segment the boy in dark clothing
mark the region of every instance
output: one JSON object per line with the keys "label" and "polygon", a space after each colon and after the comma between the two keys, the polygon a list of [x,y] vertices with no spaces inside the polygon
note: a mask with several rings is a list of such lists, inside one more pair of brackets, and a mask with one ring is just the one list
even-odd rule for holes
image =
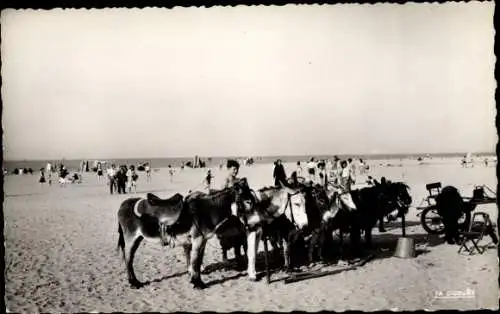
{"label": "boy in dark clothing", "polygon": [[228,160],[226,165],[228,172],[228,176],[224,182],[224,184],[223,188],[228,188],[233,186],[235,182],[236,182],[240,179],[237,177],[239,170],[240,166],[238,162],[235,160],[229,159],[231,160]]}
{"label": "boy in dark clothing", "polygon": [[204,181],[205,185],[205,189],[206,189],[208,193],[210,193],[212,189],[211,190],[212,184],[212,179],[215,177],[212,174],[210,168],[207,172],[207,174]]}

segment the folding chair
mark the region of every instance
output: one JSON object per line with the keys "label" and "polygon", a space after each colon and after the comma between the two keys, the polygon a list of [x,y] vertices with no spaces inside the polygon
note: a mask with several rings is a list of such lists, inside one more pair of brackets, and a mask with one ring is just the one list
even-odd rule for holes
{"label": "folding chair", "polygon": [[[481,249],[478,244],[488,232],[492,225],[489,215],[483,212],[478,212],[473,214],[468,230],[461,233],[463,237],[462,243],[458,251],[459,254],[463,248],[471,255],[476,251],[480,254],[484,254],[485,248]],[[482,221],[475,219],[479,216],[482,217]],[[467,245],[470,241],[473,245],[469,247]]]}

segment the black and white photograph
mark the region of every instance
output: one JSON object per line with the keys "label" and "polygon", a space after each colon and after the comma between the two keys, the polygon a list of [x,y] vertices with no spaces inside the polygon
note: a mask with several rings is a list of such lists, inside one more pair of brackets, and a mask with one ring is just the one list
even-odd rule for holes
{"label": "black and white photograph", "polygon": [[153,8],[33,9],[4,9],[1,13],[1,53],[3,152],[5,299],[7,313],[136,312],[331,311],[498,310],[500,300],[498,246],[496,103],[494,1],[437,3],[311,4]]}

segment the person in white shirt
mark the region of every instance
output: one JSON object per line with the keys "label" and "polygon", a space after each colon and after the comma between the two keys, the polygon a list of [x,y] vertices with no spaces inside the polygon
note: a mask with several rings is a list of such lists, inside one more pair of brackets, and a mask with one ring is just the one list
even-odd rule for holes
{"label": "person in white shirt", "polygon": [[299,161],[297,161],[296,175],[297,177],[301,177],[302,175],[303,170],[301,164],[301,162]]}
{"label": "person in white shirt", "polygon": [[352,175],[351,170],[348,166],[347,161],[343,160],[341,163],[342,171],[339,183],[339,198],[342,203],[350,210],[356,210],[356,206],[353,201],[350,193],[352,184],[355,183],[354,177]]}
{"label": "person in white shirt", "polygon": [[333,160],[331,173],[330,176],[334,183],[337,184],[339,182],[342,170],[340,163],[340,160],[338,156],[334,156]]}
{"label": "person in white shirt", "polygon": [[51,185],[52,169],[52,164],[49,162],[46,167],[47,177],[48,184]]}
{"label": "person in white shirt", "polygon": [[145,169],[147,182],[150,182],[151,180],[151,168],[148,162],[147,164],[146,162]]}
{"label": "person in white shirt", "polygon": [[136,185],[137,176],[135,172],[135,167],[132,165],[130,165],[126,173],[127,179],[127,184],[129,192],[130,193],[132,192],[132,188],[134,188],[134,193],[136,193],[136,189],[137,183]]}
{"label": "person in white shirt", "polygon": [[113,194],[113,191],[116,187],[116,180],[115,175],[116,177],[116,171],[115,166],[113,163],[107,170],[108,183],[110,188],[110,194]]}
{"label": "person in white shirt", "polygon": [[315,183],[325,187],[327,187],[328,183],[328,180],[326,168],[326,164],[323,160],[317,163],[318,170],[318,173],[317,180]]}

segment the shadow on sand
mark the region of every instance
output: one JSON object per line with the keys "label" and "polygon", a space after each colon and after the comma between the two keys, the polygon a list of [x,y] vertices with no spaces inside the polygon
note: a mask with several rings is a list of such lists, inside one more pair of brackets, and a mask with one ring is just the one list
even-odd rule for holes
{"label": "shadow on sand", "polygon": [[[349,243],[344,242],[344,249],[340,255],[335,256],[331,256],[325,261],[306,266],[304,271],[295,272],[284,278],[271,279],[270,283],[281,281],[288,283],[301,281],[316,278],[338,274],[347,271],[359,268],[374,260],[393,258],[395,252],[398,240],[402,235],[390,234],[381,234],[379,235],[373,235],[372,244],[372,248],[364,251],[360,254],[355,255],[348,249]],[[431,252],[427,247],[431,247],[445,243],[441,237],[427,234],[411,234],[406,237],[413,239],[415,244],[415,257],[421,255]],[[347,261],[347,265],[338,269],[330,270],[324,270],[328,267],[338,265],[339,260]],[[275,265],[279,267],[270,267],[270,274],[281,269],[279,265]],[[265,277],[265,272],[260,274],[260,278]],[[334,241],[334,245],[337,246],[341,243]],[[425,244],[426,247],[418,247]],[[261,265],[264,269],[264,265]]]}
{"label": "shadow on sand", "polygon": [[[302,265],[301,271],[289,273],[292,276],[287,276],[273,279],[272,275],[284,270],[281,252],[270,250],[268,257],[268,266],[271,277],[271,283],[275,282],[284,281],[296,282],[310,279],[338,274],[347,271],[357,269],[374,260],[393,258],[398,239],[402,236],[397,234],[379,234],[373,235],[372,244],[372,248],[366,250],[360,255],[354,256],[348,249],[349,245],[348,240],[343,243],[344,250],[341,256],[336,256],[320,263],[317,262],[305,267]],[[204,276],[216,271],[236,271],[236,274],[206,282],[208,287],[223,283],[229,281],[238,279],[246,276],[247,261],[239,262],[234,258],[224,262],[217,262],[207,265],[202,272]],[[413,239],[416,247],[415,252],[417,256],[431,252],[426,248],[419,248],[418,246],[434,247],[444,243],[442,236],[425,234],[420,233],[418,234],[410,234],[406,237]],[[266,269],[264,252],[259,252],[256,257],[256,269],[258,272],[257,280],[262,280],[266,275]],[[176,277],[187,275],[187,272],[181,272],[149,281],[144,282],[145,286],[152,283],[156,283]],[[339,260],[347,261],[347,266],[338,269],[330,270],[324,269],[338,264]],[[334,241],[332,251],[336,250],[339,244],[338,241]]]}
{"label": "shadow on sand", "polygon": [[[397,229],[401,229],[402,227],[402,222],[400,221],[397,221],[393,222],[384,222],[384,226],[387,232],[388,231]],[[406,221],[405,225],[407,228],[410,227],[421,225],[421,223],[416,221]]]}
{"label": "shadow on sand", "polygon": [[155,279],[146,281],[142,283],[143,285],[144,287],[153,283],[157,283],[173,278],[179,277],[185,275],[187,275],[187,271],[185,271],[183,272],[177,273],[169,275],[164,276],[160,278]]}

